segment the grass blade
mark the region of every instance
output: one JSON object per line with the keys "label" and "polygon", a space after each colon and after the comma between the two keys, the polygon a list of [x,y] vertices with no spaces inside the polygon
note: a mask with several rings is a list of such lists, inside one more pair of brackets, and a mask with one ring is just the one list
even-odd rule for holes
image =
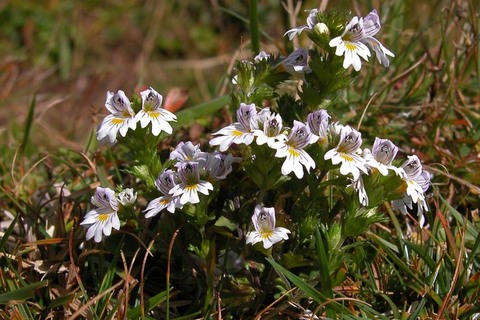
{"label": "grass blade", "polygon": [[258,54],[260,49],[259,40],[259,28],[258,9],[257,4],[258,4],[257,0],[250,0],[249,10],[250,20],[250,29],[251,45],[251,49],[254,55]]}
{"label": "grass blade", "polygon": [[[147,313],[155,307],[158,306],[163,303],[167,300],[167,292],[166,290],[162,292],[161,292],[145,301],[144,305],[144,309],[145,313]],[[137,319],[141,318],[142,312],[142,305],[139,305],[127,311],[127,318],[130,319]]]}
{"label": "grass blade", "polygon": [[22,141],[21,147],[20,149],[22,153],[26,150],[29,140],[31,130],[33,123],[33,117],[36,104],[36,95],[34,95],[34,96],[31,103],[25,124],[23,140]]}
{"label": "grass blade", "polygon": [[1,294],[0,295],[0,304],[6,304],[12,301],[13,300],[24,300],[32,298],[35,294],[34,290],[37,289],[48,286],[48,282],[49,281],[46,280],[34,283],[33,283],[17,289]]}
{"label": "grass blade", "polygon": [[231,97],[227,96],[223,96],[205,103],[199,104],[190,108],[181,111],[177,113],[177,122],[171,124],[174,129],[181,127],[185,125],[190,125],[195,122],[195,120],[201,117],[214,114],[216,112],[229,103]]}

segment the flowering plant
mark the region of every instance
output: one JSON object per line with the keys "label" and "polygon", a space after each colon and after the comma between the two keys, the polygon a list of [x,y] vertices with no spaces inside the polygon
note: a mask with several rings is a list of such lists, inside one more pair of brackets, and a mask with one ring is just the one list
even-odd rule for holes
{"label": "flowering plant", "polygon": [[[373,37],[381,28],[379,14],[374,10],[364,17],[354,17],[347,21],[346,16],[310,10],[306,25],[286,31],[288,38],[307,35],[315,45],[310,49],[298,48],[286,57],[261,52],[251,59],[238,61],[233,75],[229,107],[236,113],[236,121],[214,131],[208,144],[204,145],[171,137],[175,120],[182,118],[162,108],[163,96],[151,87],[128,98],[123,91],[108,92],[105,105],[109,113],[98,128],[96,139],[111,146],[117,144],[126,148],[129,162],[124,171],[133,177],[131,186],[137,193],[121,191],[118,196],[106,186],[98,188],[91,201],[96,208],[88,212],[81,224],[87,228],[86,238],[109,245],[109,239],[134,235],[135,239],[155,257],[146,267],[163,270],[160,283],[168,291],[171,284],[183,299],[189,301],[185,310],[200,308],[192,296],[195,289],[204,302],[200,312],[206,317],[217,308],[211,303],[214,296],[222,296],[218,311],[225,308],[232,315],[255,312],[273,298],[289,292],[290,281],[304,288],[302,297],[308,297],[307,286],[288,271],[299,267],[310,283],[322,285],[332,299],[333,289],[348,278],[347,268],[355,268],[352,255],[359,253],[362,243],[352,247],[349,242],[367,232],[373,225],[388,220],[384,206],[389,204],[404,215],[415,209],[419,227],[427,225],[424,215],[429,209],[425,193],[429,189],[430,174],[424,170],[418,156],[397,157],[398,147],[386,137],[364,139],[359,128],[339,122],[335,112],[335,103],[352,79],[349,66],[360,72],[363,59],[369,61],[371,47],[381,65],[388,67],[394,54]],[[183,278],[169,278],[170,265],[176,266]],[[324,309],[340,312],[349,312],[344,306],[333,304]],[[315,298],[318,316],[323,314],[322,298]],[[325,262],[329,269],[319,273],[319,261]],[[301,309],[300,297],[293,296],[294,303]],[[205,284],[193,289],[198,281]],[[164,258],[168,254],[168,268]],[[248,309],[253,302],[257,307]]]}

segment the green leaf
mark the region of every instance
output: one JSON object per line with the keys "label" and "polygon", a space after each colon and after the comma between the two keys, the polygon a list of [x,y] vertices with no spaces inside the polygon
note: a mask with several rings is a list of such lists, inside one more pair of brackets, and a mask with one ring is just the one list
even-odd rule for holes
{"label": "green leaf", "polygon": [[17,217],[18,219],[19,215],[16,215],[14,219],[13,219],[5,232],[0,240],[0,251],[4,251],[4,246],[8,239],[15,226],[17,222]]}
{"label": "green leaf", "polygon": [[335,311],[342,314],[344,319],[355,319],[355,317],[351,315],[349,310],[337,302],[331,301],[326,297],[307,283],[300,278],[284,268],[273,260],[272,258],[267,258],[267,260],[273,267],[277,272],[284,275],[290,281],[300,289],[307,297],[311,298],[317,302],[317,303],[322,304],[328,301],[327,308],[330,308]]}
{"label": "green leaf", "polygon": [[34,94],[34,96],[31,103],[25,124],[25,129],[21,147],[21,151],[23,152],[26,150],[28,143],[32,126],[33,122],[33,117],[36,104],[36,97]]}
{"label": "green leaf", "polygon": [[[166,301],[167,293],[166,289],[165,291],[161,292],[145,301],[144,306],[144,313],[146,313],[153,309],[154,307],[158,306],[164,302]],[[127,311],[127,319],[137,319],[141,318],[142,312],[142,307],[143,306],[139,305]]]}
{"label": "green leaf", "polygon": [[223,96],[204,103],[200,104],[178,112],[177,114],[177,122],[171,123],[172,127],[176,129],[185,125],[189,125],[195,122],[195,120],[201,117],[213,114],[225,106],[230,102],[230,96]]}
{"label": "green leaf", "polygon": [[32,298],[35,294],[34,290],[37,289],[48,286],[48,281],[46,280],[30,284],[20,288],[1,294],[0,295],[0,304],[6,304],[12,301],[13,300],[26,300]]}
{"label": "green leaf", "polygon": [[225,227],[231,231],[233,231],[237,229],[237,228],[236,224],[232,222],[228,219],[223,216],[222,216],[215,222],[215,226],[220,227]]}

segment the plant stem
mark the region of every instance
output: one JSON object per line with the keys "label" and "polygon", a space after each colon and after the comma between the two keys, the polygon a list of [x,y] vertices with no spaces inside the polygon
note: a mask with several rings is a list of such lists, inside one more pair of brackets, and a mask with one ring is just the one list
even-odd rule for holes
{"label": "plant stem", "polygon": [[258,15],[257,0],[250,0],[249,12],[250,16],[250,29],[251,45],[251,49],[254,55],[257,55],[259,52],[259,26]]}

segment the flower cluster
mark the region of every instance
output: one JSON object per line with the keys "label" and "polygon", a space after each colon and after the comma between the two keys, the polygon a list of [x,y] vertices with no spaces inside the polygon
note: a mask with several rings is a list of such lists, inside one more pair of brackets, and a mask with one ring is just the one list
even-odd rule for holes
{"label": "flower cluster", "polygon": [[364,17],[360,17],[354,16],[347,24],[343,33],[339,36],[331,40],[329,44],[332,47],[336,47],[336,55],[340,56],[345,55],[343,65],[345,69],[352,65],[356,71],[359,71],[361,67],[360,57],[367,61],[370,54],[370,52],[367,45],[374,51],[379,62],[386,67],[390,66],[387,56],[394,57],[394,54],[386,48],[375,38],[373,36],[377,34],[381,27],[380,20],[376,10],[374,10]]}
{"label": "flower cluster", "polygon": [[102,143],[106,143],[113,146],[117,141],[118,132],[122,137],[126,136],[128,129],[135,130],[138,122],[140,122],[141,127],[144,128],[151,124],[151,133],[156,137],[163,131],[168,134],[172,134],[172,128],[168,121],[175,121],[177,116],[161,107],[163,98],[159,93],[152,88],[140,92],[142,104],[140,111],[136,115],[132,107],[131,102],[121,89],[115,93],[108,91],[105,106],[111,114],[104,118],[97,131],[97,139]]}
{"label": "flower cluster", "polygon": [[[372,10],[367,16],[363,17],[354,16],[346,25],[344,30],[341,35],[330,40],[329,47],[336,48],[335,53],[338,56],[344,56],[343,67],[346,69],[352,65],[357,72],[361,69],[361,61],[360,57],[367,61],[371,55],[369,47],[374,51],[379,63],[387,67],[390,63],[387,56],[394,57],[395,55],[378,41],[374,36],[380,31],[381,27],[380,19],[376,10]],[[307,20],[307,24],[299,27],[288,30],[285,34],[291,40],[305,30],[310,33],[317,29],[320,34],[329,34],[328,28],[324,23],[319,21],[319,13],[317,9],[309,10],[309,14]]]}
{"label": "flower cluster", "polygon": [[176,208],[182,208],[186,203],[196,204],[200,202],[199,193],[208,195],[209,191],[213,190],[213,186],[211,182],[223,179],[232,171],[232,164],[240,160],[229,154],[225,154],[218,152],[209,153],[200,151],[200,145],[195,145],[190,141],[186,143],[180,142],[175,149],[170,154],[170,160],[176,161],[175,167],[176,171],[168,169],[161,173],[155,181],[155,186],[163,195],[151,201],[144,211],[146,219],[156,215],[161,211],[165,209],[171,213],[174,213]]}
{"label": "flower cluster", "polygon": [[425,201],[424,193],[429,187],[430,177],[427,172],[421,170],[421,165],[417,156],[409,156],[409,160],[399,168],[392,164],[399,149],[388,139],[375,138],[372,150],[366,148],[362,150],[362,138],[360,132],[350,126],[337,123],[329,123],[330,116],[326,110],[321,109],[308,114],[306,124],[295,120],[292,128],[284,127],[280,114],[273,112],[268,108],[257,110],[256,104],[249,104],[241,103],[237,113],[238,121],[214,133],[215,137],[209,142],[213,146],[219,146],[220,151],[225,151],[233,144],[241,144],[250,145],[254,140],[258,146],[266,144],[269,148],[274,149],[276,158],[285,158],[280,172],[285,176],[293,172],[297,178],[301,179],[304,175],[304,169],[309,173],[317,167],[316,161],[312,157],[304,148],[316,143],[326,148],[322,159],[330,160],[334,168],[338,168],[340,174],[351,179],[353,188],[357,192],[361,205],[368,207],[370,203],[368,193],[364,186],[363,176],[375,175],[388,176],[391,172],[402,179],[406,187],[406,191],[403,198],[394,201],[394,207],[405,213],[407,208],[412,209],[412,203],[418,204],[418,212],[419,222],[422,227],[424,223],[423,211],[429,211]]}
{"label": "flower cluster", "polygon": [[120,206],[130,206],[136,201],[136,194],[131,188],[127,188],[121,191],[116,198],[113,189],[107,188],[97,187],[95,194],[91,198],[91,202],[96,208],[89,211],[81,223],[81,225],[87,228],[86,239],[88,240],[94,238],[94,241],[98,243],[102,240],[103,236],[110,236],[112,229],[120,230],[120,222],[118,212]]}
{"label": "flower cluster", "polygon": [[215,146],[219,146],[219,151],[225,151],[233,144],[241,144],[250,145],[255,139],[257,144],[261,145],[265,144],[269,147],[276,150],[275,157],[280,158],[285,158],[281,171],[285,176],[293,171],[298,178],[302,178],[304,174],[303,167],[309,172],[315,167],[315,163],[311,157],[303,149],[310,144],[316,141],[311,131],[309,122],[306,124],[298,121],[294,121],[294,125],[291,129],[283,127],[282,119],[280,114],[271,112],[269,108],[263,108],[258,113],[255,104],[249,104],[241,103],[237,113],[237,117],[238,121],[214,133],[215,137],[210,141],[210,145]]}
{"label": "flower cluster", "polygon": [[[244,145],[248,147],[235,150],[245,158],[246,162],[266,166],[276,172],[251,177],[257,187],[263,185],[266,190],[290,179],[291,172],[298,180],[309,174],[320,183],[325,179],[339,178],[333,184],[344,187],[347,193],[353,193],[357,205],[369,209],[385,201],[393,201],[393,207],[404,213],[417,207],[420,226],[424,224],[423,212],[429,210],[424,194],[429,187],[430,176],[422,167],[419,158],[411,155],[402,166],[393,165],[399,149],[389,140],[376,137],[371,149],[362,147],[362,134],[353,127],[330,121],[331,117],[326,110],[321,109],[308,113],[305,120],[290,117],[289,123],[284,123],[281,113],[282,107],[275,105],[277,85],[291,75],[299,75],[305,80],[298,97],[307,98],[320,92],[326,96],[334,94],[332,87],[316,87],[312,84],[323,72],[320,66],[339,56],[344,56],[343,64],[334,64],[337,69],[353,67],[358,71],[361,67],[361,58],[368,61],[371,48],[382,65],[389,67],[388,56],[395,56],[374,37],[381,28],[380,19],[375,9],[364,17],[353,17],[342,30],[343,23],[333,23],[317,10],[310,10],[305,25],[289,30],[285,34],[291,40],[305,31],[318,46],[323,45],[322,55],[312,49],[298,48],[286,57],[277,59],[272,55],[261,51],[252,61],[244,60],[239,62],[236,75],[231,79],[235,88],[232,94],[232,103],[238,105],[236,121],[212,134],[213,138],[209,142],[210,147],[217,147],[219,151],[205,152],[191,142],[180,142],[170,155],[166,164],[160,164],[154,169],[147,169],[148,175],[138,174],[140,178],[147,177],[160,193],[158,197],[149,201],[143,212],[146,218],[154,217],[164,210],[174,214],[177,210],[185,211],[185,205],[202,203],[201,197],[211,198],[215,182],[226,178],[232,170],[232,164],[243,159],[223,153],[234,145]],[[152,88],[139,92],[141,104],[137,100],[130,101],[123,91],[108,92],[105,106],[110,113],[102,122],[97,131],[97,140],[112,145],[117,142],[118,136],[125,137],[128,130],[136,130],[138,122],[141,128],[150,128],[151,135],[157,137],[162,132],[172,134],[172,127],[168,122],[177,120],[175,115],[161,107],[164,98]],[[99,188],[91,201],[97,208],[87,213],[82,225],[88,227],[87,239],[94,237],[96,242],[120,227],[120,221],[117,215],[118,208],[132,203],[133,195],[122,191],[116,198],[113,191],[107,188]],[[245,241],[250,244],[262,242],[265,249],[282,240],[288,239],[289,229],[275,226],[275,209],[257,204],[251,217],[255,231],[249,231]],[[259,108],[259,104],[267,100],[275,101],[270,107]],[[308,107],[321,105],[314,97],[313,102],[303,101]],[[332,29],[336,37],[331,37],[328,23]],[[264,198],[257,198],[256,203],[262,203]],[[278,181],[263,183],[261,179]],[[332,76],[345,74],[333,71]],[[250,174],[245,165],[246,175]],[[269,160],[259,159],[266,156]]]}

